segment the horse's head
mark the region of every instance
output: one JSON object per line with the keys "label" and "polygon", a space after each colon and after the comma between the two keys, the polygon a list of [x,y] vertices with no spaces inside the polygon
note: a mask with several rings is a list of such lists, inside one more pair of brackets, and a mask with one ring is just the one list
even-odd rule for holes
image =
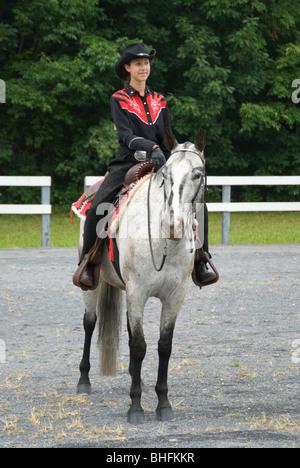
{"label": "horse's head", "polygon": [[204,202],[205,161],[203,156],[206,138],[203,130],[201,128],[196,136],[194,144],[189,142],[179,145],[171,131],[168,128],[165,133],[165,144],[171,152],[171,155],[167,162],[160,171],[164,188],[164,193],[165,201],[163,210],[161,227],[164,234],[167,238],[174,240],[180,240],[184,235],[187,224],[191,223],[192,216],[196,211],[196,205]]}

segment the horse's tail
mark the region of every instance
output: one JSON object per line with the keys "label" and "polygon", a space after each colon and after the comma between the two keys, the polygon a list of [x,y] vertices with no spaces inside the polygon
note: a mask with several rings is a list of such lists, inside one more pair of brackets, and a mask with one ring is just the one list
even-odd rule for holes
{"label": "horse's tail", "polygon": [[110,284],[103,280],[100,284],[99,303],[99,331],[98,342],[100,350],[100,368],[103,375],[108,376],[112,376],[116,374],[117,355],[119,343],[119,337],[121,325],[122,309],[122,291],[110,285]]}

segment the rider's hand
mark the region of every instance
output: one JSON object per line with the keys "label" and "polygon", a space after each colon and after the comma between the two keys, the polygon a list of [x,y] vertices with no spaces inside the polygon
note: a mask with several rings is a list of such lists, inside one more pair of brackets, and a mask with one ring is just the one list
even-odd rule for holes
{"label": "rider's hand", "polygon": [[151,158],[154,165],[156,169],[158,169],[163,166],[166,162],[166,159],[163,152],[162,151],[159,146],[154,146],[151,152]]}

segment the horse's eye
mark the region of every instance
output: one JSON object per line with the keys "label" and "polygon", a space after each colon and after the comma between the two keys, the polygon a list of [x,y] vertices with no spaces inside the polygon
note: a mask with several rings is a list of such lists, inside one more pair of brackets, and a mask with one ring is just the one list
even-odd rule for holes
{"label": "horse's eye", "polygon": [[200,180],[202,178],[202,174],[200,170],[194,170],[193,173],[193,178],[196,180]]}

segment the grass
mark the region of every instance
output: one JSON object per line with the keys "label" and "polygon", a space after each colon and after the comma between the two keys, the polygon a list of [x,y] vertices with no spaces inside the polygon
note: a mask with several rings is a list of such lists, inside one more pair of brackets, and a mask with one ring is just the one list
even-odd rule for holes
{"label": "grass", "polygon": [[[274,212],[262,213],[255,212],[253,213],[231,213],[230,240],[231,244],[289,244],[300,243],[300,212]],[[16,248],[41,247],[41,217],[38,215],[0,215],[0,248]],[[74,215],[74,223],[71,225],[69,213],[51,214],[51,224],[50,243],[51,247],[70,247],[78,245],[80,220]],[[222,217],[221,213],[210,213],[209,218],[209,240],[210,244],[221,244],[221,223]]]}
{"label": "grass", "polygon": [[[0,215],[0,248],[16,248],[41,247],[41,216],[37,215]],[[64,213],[56,214],[57,213],[51,215],[50,228],[50,247],[70,247],[78,245],[80,220],[75,215],[73,219],[75,223],[71,224],[70,220],[70,213]]]}
{"label": "grass", "polygon": [[[251,213],[231,213],[230,234],[230,242],[233,244],[292,244],[300,242],[300,212],[255,212]],[[219,213],[211,213],[209,216],[209,241],[212,245],[221,243],[221,225],[222,215]]]}

